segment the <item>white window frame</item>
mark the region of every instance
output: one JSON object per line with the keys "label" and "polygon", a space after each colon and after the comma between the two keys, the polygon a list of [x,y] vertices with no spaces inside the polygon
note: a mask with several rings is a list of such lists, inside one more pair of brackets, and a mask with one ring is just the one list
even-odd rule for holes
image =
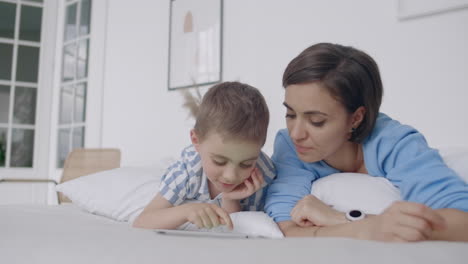
{"label": "white window frame", "polygon": [[[108,4],[108,0],[92,0],[91,9],[90,27],[88,52],[88,69],[86,97],[85,139],[84,146],[88,148],[97,148],[102,147],[102,117],[104,77],[105,73],[106,36]],[[57,156],[59,120],[59,115],[62,69],[62,61],[64,41],[64,29],[67,4],[77,2],[78,0],[67,1],[61,0],[58,4],[57,21],[56,19],[57,31],[55,45],[55,65],[60,65],[54,69],[53,93],[51,105],[51,124],[48,161],[48,165],[50,178],[59,182],[62,174],[62,169],[57,168]],[[57,203],[57,198],[55,188],[50,185],[48,195],[48,203],[53,204]]]}
{"label": "white window frame", "polygon": [[[7,2],[18,4],[26,4],[32,6],[43,6],[42,16],[39,66],[37,88],[36,119],[35,126],[33,168],[0,168],[0,179],[6,178],[13,179],[50,179],[59,182],[61,177],[62,169],[57,169],[56,163],[57,157],[57,146],[60,86],[61,81],[63,36],[65,13],[66,0],[45,0],[41,3],[36,3],[19,0],[3,0]],[[91,15],[91,26],[89,50],[87,95],[86,110],[86,125],[84,146],[90,148],[101,147],[102,137],[102,114],[105,56],[108,0],[92,0]],[[22,183],[21,188],[13,187],[16,183],[1,183],[0,188],[9,191],[7,195],[7,203],[10,192],[16,197],[27,196],[20,201],[29,201],[33,203],[40,203],[57,204],[57,198],[55,188],[52,184]],[[15,79],[6,85],[12,86]],[[15,195],[16,190],[21,190],[20,194]],[[14,29],[19,26],[17,21]],[[16,67],[12,65],[12,71]],[[15,20],[19,18],[18,13]]]}
{"label": "white window frame", "polygon": [[[36,46],[40,48],[39,55],[39,64],[37,85],[32,85],[37,88],[36,107],[36,120],[34,125],[34,141],[33,168],[8,167],[0,168],[0,178],[19,179],[27,178],[30,179],[41,179],[48,178],[48,164],[50,121],[50,105],[52,81],[52,74],[54,65],[49,63],[54,57],[55,49],[54,45],[55,41],[56,7],[56,1],[46,0],[42,3],[38,3],[16,0],[4,1],[5,2],[31,6],[42,7],[41,39],[39,44],[28,41],[21,41],[16,38],[19,33],[19,15],[20,9],[17,7],[15,22],[15,39],[9,43],[14,44],[13,56],[12,75],[15,77],[16,73],[16,65],[18,44],[26,44],[29,46]],[[29,193],[21,193],[18,195],[28,197],[31,202],[36,203],[47,202],[46,191],[44,184],[40,184],[26,183],[27,186],[20,190],[29,190]],[[10,99],[9,128],[12,124],[13,106],[14,93],[12,93]],[[16,82],[15,78],[10,81],[10,87],[17,86],[31,86],[31,83]],[[7,163],[9,163],[11,148],[11,143],[6,154]],[[0,187],[4,188],[8,188],[18,183],[5,183]],[[11,141],[11,133],[8,133],[8,140]],[[29,200],[25,198],[20,201]],[[16,187],[12,189],[18,190]]]}

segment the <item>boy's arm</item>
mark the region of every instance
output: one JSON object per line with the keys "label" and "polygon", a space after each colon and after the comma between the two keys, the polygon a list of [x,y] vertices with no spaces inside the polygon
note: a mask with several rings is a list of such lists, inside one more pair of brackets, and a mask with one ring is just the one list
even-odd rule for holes
{"label": "boy's arm", "polygon": [[261,189],[264,182],[264,177],[262,172],[258,168],[254,168],[251,173],[250,177],[247,179],[233,190],[232,191],[223,193],[222,200],[222,208],[226,210],[228,213],[232,213],[241,211],[240,200],[245,199],[251,196],[251,195],[255,195],[256,192]]}
{"label": "boy's arm", "polygon": [[239,200],[231,200],[223,198],[222,201],[222,208],[227,211],[226,212],[230,214],[230,213],[239,212],[241,211],[241,207],[240,202]]}
{"label": "boy's arm", "polygon": [[153,229],[175,229],[186,222],[190,222],[196,225],[200,228],[211,228],[220,225],[225,225],[232,230],[233,225],[228,213],[218,206],[214,204],[202,203],[191,203],[174,206],[160,194],[158,194],[137,218],[132,225],[135,227]]}
{"label": "boy's arm", "polygon": [[174,206],[160,194],[158,193],[154,199],[147,205],[141,214],[137,217],[133,223],[134,227],[142,228],[155,229],[175,229],[179,226],[187,222],[187,218],[186,211],[183,205],[179,206]]}

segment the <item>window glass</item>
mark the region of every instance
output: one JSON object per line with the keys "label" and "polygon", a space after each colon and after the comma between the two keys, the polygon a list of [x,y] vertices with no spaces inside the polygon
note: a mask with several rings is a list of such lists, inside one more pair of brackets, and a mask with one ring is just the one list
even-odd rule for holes
{"label": "window glass", "polygon": [[62,81],[69,81],[73,80],[75,75],[76,55],[76,46],[75,44],[71,44],[64,47],[63,60],[62,67]]}
{"label": "window glass", "polygon": [[13,39],[14,37],[15,20],[16,16],[16,4],[10,3],[0,2],[0,37]]}
{"label": "window glass", "polygon": [[89,0],[83,0],[81,3],[80,25],[79,30],[79,34],[81,35],[85,35],[89,34],[90,30],[90,17],[91,5],[91,1]]}
{"label": "window glass", "polygon": [[57,166],[61,168],[63,167],[66,158],[70,150],[70,140],[69,142],[70,134],[70,129],[66,128],[67,129],[59,129],[58,138],[57,160]]}
{"label": "window glass", "polygon": [[31,82],[36,83],[38,79],[39,54],[39,47],[33,47],[18,45],[18,56],[17,61],[16,80],[18,81],[27,82]]}
{"label": "window glass", "polygon": [[0,167],[5,167],[6,158],[6,154],[7,136],[7,128],[0,128]]}
{"label": "window glass", "polygon": [[83,127],[75,127],[73,130],[73,139],[72,145],[73,143],[73,149],[78,148],[82,148],[84,145],[84,132],[85,128]]}
{"label": "window glass", "polygon": [[41,37],[41,30],[42,12],[42,8],[30,6],[22,5],[21,9],[19,37],[21,40],[34,41],[39,42]]}
{"label": "window glass", "polygon": [[72,114],[74,97],[73,94],[73,86],[63,86],[61,90],[60,103],[59,124],[71,124],[72,122]]}
{"label": "window glass", "polygon": [[2,123],[7,124],[9,121],[9,116],[10,96],[10,87],[8,86],[0,85],[0,123]]}
{"label": "window glass", "polygon": [[34,130],[28,129],[12,129],[12,141],[10,161],[10,167],[33,167],[34,138]]}
{"label": "window glass", "polygon": [[36,108],[37,89],[33,88],[25,87],[15,87],[15,94],[13,116],[13,122],[16,124],[31,124],[31,125],[35,124]]}
{"label": "window glass", "polygon": [[85,41],[80,41],[77,62],[77,79],[87,78],[87,75],[88,53],[88,50],[89,40],[83,40]]}
{"label": "window glass", "polygon": [[77,37],[77,27],[76,29],[77,21],[77,3],[74,3],[74,4],[67,6],[66,10],[65,31],[65,41],[67,41],[73,39]]}
{"label": "window glass", "polygon": [[74,121],[80,123],[85,121],[86,91],[86,83],[81,83],[76,86],[75,94],[74,109]]}
{"label": "window glass", "polygon": [[0,43],[0,79],[5,80],[11,80],[11,74],[13,55],[13,45],[10,44]]}

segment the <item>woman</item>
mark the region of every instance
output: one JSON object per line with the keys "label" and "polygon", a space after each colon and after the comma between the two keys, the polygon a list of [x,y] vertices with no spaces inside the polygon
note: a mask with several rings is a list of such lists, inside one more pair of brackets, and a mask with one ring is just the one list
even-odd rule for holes
{"label": "woman", "polygon": [[[381,79],[377,65],[371,57],[356,48],[321,42],[306,49],[289,63],[283,75],[283,85],[286,89],[285,100],[287,130],[279,130],[275,140],[273,159],[277,168],[278,176],[269,189],[265,209],[268,214],[274,218],[286,236],[340,236],[364,239],[388,241],[415,241],[439,239],[468,241],[468,186],[454,171],[447,167],[436,150],[430,148],[421,134],[413,128],[402,124],[379,112],[383,91]],[[380,215],[363,217],[363,213],[358,211],[345,213],[339,212],[321,202],[310,193],[312,183],[317,179],[338,172],[357,172],[385,178],[399,188],[404,201],[393,204]]]}

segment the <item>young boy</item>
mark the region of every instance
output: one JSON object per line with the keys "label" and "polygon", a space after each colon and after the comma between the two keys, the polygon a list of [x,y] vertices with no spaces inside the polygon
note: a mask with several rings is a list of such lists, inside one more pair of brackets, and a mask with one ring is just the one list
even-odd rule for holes
{"label": "young boy", "polygon": [[168,168],[161,181],[159,192],[134,222],[135,227],[158,229],[175,229],[187,222],[194,224],[200,228],[211,228],[220,225],[225,225],[232,229],[232,222],[228,214],[244,210],[263,210],[266,188],[272,181],[276,174],[273,164],[267,155],[260,151],[266,140],[269,118],[269,110],[263,97],[257,89],[248,85],[236,82],[225,82],[214,86],[204,95],[200,105],[193,104],[189,107],[196,118],[195,126],[190,132],[192,145],[183,150],[180,159]]}

